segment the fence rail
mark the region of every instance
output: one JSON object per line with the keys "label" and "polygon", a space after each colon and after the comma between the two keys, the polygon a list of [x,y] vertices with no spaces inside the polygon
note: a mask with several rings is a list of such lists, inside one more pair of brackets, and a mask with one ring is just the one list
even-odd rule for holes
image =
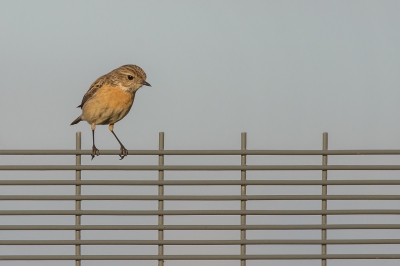
{"label": "fence rail", "polygon": [[[77,266],[92,260],[104,261],[135,260],[152,261],[161,266],[167,261],[190,260],[194,262],[203,260],[234,261],[238,265],[245,266],[248,261],[260,261],[258,265],[264,265],[267,260],[298,260],[300,265],[308,265],[309,261],[320,261],[321,266],[326,266],[330,260],[384,259],[398,264],[400,241],[400,210],[399,205],[400,165],[391,160],[392,164],[328,164],[328,158],[340,155],[353,156],[400,156],[400,150],[328,150],[328,135],[324,132],[322,150],[248,150],[246,133],[242,133],[239,150],[164,150],[164,133],[159,134],[159,150],[129,150],[130,155],[158,157],[158,163],[146,165],[82,165],[82,156],[91,154],[90,150],[81,150],[81,133],[77,132],[75,150],[0,150],[0,156],[28,155],[33,156],[52,155],[75,156],[75,165],[0,165],[0,207],[0,246],[8,248],[0,254],[0,261],[22,261],[53,260],[74,261]],[[220,164],[217,157],[215,165],[203,164],[178,165],[164,164],[167,156],[195,156],[206,157],[212,155],[240,158],[240,163]],[[312,156],[321,158],[321,164],[248,164],[250,156],[283,156]],[[72,254],[70,249],[32,253],[30,246],[75,247]],[[75,175],[63,179],[56,176],[41,178],[40,174],[48,171],[55,171],[67,174],[73,171]],[[146,178],[139,178],[136,171],[155,172],[156,176],[150,180]],[[125,246],[131,247],[125,255],[114,255],[114,251]],[[205,246],[215,247],[215,253],[204,250],[204,255],[195,254]],[[290,180],[275,175],[280,172],[291,172]],[[17,180],[15,173],[30,173],[28,178]],[[93,171],[104,173],[101,178],[87,177]],[[102,150],[102,156],[119,154],[113,150]],[[127,174],[117,180],[111,176],[104,180],[110,172],[114,175]],[[373,178],[362,178],[365,172],[376,173]],[[201,171],[202,178],[192,177],[192,173]],[[272,249],[280,246],[287,247],[284,252]],[[218,177],[208,176],[207,172],[218,172]],[[139,239],[130,237],[133,231],[139,235]],[[185,177],[173,175],[184,172],[189,174]],[[26,247],[17,255],[16,247]],[[88,251],[84,247],[96,247],[95,251]],[[218,188],[217,193],[208,192],[212,188]],[[291,192],[282,192],[278,189],[291,189]],[[139,192],[126,191],[135,187]],[[307,251],[295,247],[310,247]],[[331,252],[330,248],[337,248],[338,252]],[[344,174],[349,171],[354,178]],[[182,186],[189,192],[182,193]],[[144,249],[155,245],[156,249]],[[390,176],[383,173],[396,173]],[[363,251],[366,245],[369,252]],[[200,187],[200,191],[193,190]]]}

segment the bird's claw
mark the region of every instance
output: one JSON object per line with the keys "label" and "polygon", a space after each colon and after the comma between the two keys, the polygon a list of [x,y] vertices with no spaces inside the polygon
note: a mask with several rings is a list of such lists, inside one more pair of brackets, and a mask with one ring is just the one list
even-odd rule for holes
{"label": "bird's claw", "polygon": [[120,159],[121,160],[128,155],[128,150],[122,145],[121,144],[120,151],[120,155],[119,153]]}
{"label": "bird's claw", "polygon": [[92,147],[92,151],[91,155],[92,157],[91,159],[92,161],[95,156],[99,156],[100,154],[99,150],[96,148],[97,147],[93,145]]}

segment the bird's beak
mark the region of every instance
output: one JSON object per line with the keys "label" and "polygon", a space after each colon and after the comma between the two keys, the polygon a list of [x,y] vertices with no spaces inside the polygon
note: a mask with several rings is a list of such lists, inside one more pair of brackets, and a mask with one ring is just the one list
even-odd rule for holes
{"label": "bird's beak", "polygon": [[151,88],[151,86],[148,82],[144,81],[143,80],[142,84],[148,86],[150,86]]}

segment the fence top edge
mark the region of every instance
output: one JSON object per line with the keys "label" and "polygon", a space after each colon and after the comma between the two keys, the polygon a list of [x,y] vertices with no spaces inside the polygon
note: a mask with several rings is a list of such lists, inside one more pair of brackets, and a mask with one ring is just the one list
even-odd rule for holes
{"label": "fence top edge", "polygon": [[[355,150],[255,150],[248,149],[250,150],[129,150],[129,155],[400,155],[400,150],[398,149]],[[92,150],[65,150],[61,149],[47,150],[39,150],[0,150],[0,155],[90,155]],[[120,151],[114,150],[102,150],[102,155],[118,155]]]}

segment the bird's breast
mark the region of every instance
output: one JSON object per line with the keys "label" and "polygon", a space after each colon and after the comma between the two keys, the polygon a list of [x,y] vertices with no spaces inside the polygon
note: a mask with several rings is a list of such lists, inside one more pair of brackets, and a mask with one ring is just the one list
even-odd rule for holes
{"label": "bird's breast", "polygon": [[97,91],[94,96],[85,103],[83,107],[83,118],[90,123],[101,124],[113,124],[120,120],[128,114],[133,103],[135,94],[124,91],[118,87],[108,86],[104,86]]}

